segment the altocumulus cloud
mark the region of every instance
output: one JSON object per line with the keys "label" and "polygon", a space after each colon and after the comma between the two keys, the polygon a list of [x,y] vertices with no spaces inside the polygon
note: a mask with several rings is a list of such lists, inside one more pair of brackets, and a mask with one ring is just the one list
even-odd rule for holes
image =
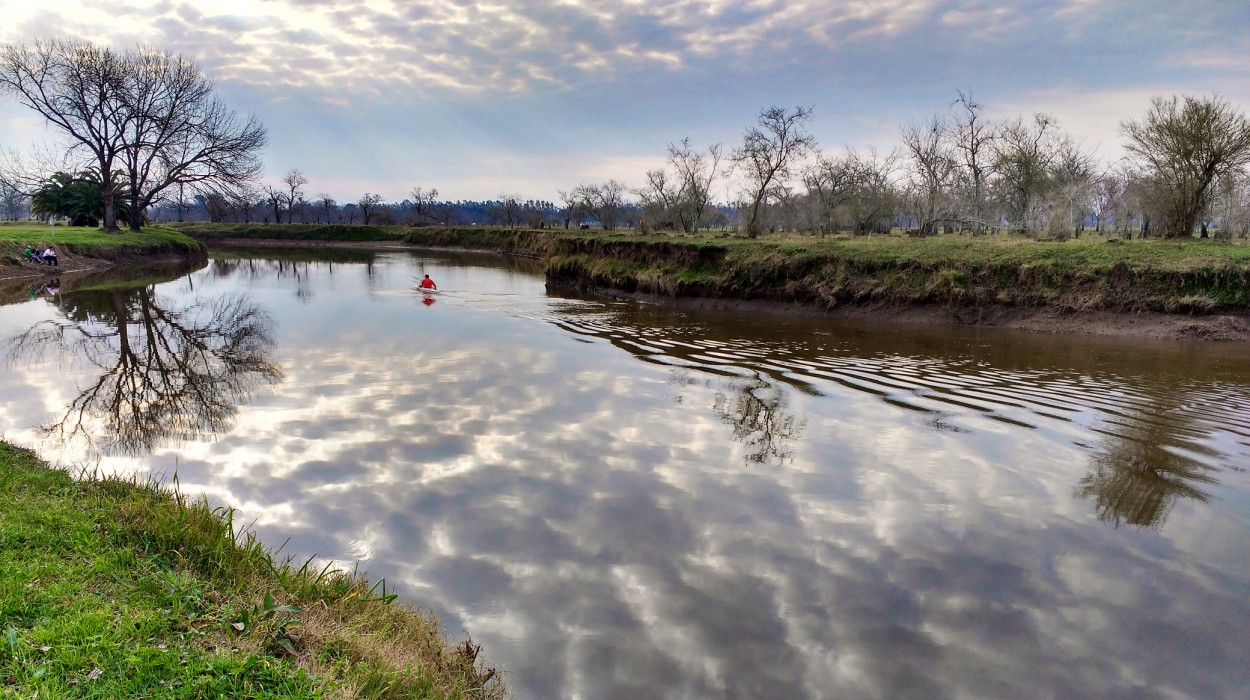
{"label": "altocumulus cloud", "polygon": [[[1050,111],[1075,136],[1118,156],[1118,123],[1145,113],[1150,94],[1221,94],[1236,105],[1250,104],[1245,55],[1250,49],[1250,23],[1243,0],[1213,0],[1196,7],[1157,0],[1028,0],[1012,3],[983,0],[893,0],[843,4],[824,0],[639,0],[635,2],[536,0],[386,2],[339,0],[104,2],[0,0],[5,16],[0,42],[33,36],[71,36],[122,47],[144,42],[192,57],[216,79],[227,103],[243,112],[256,112],[270,129],[269,177],[294,167],[308,174],[311,188],[350,202],[367,190],[397,201],[416,184],[436,184],[445,197],[489,198],[512,189],[526,197],[557,198],[556,190],[614,177],[632,185],[662,161],[665,144],[691,135],[697,143],[735,143],[762,106],[814,105],[813,133],[826,148],[872,145],[887,150],[898,142],[898,125],[944,109],[959,89],[971,89],[996,120],[1034,111]],[[0,121],[12,139],[33,130],[4,105]]]}

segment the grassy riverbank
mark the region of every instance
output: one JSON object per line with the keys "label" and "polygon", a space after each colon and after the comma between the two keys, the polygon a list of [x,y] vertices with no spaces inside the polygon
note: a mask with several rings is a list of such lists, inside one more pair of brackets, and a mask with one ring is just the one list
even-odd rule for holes
{"label": "grassy riverbank", "polygon": [[151,227],[137,233],[128,231],[117,233],[105,233],[98,228],[75,227],[52,227],[34,222],[2,222],[0,226],[0,245],[11,246],[19,253],[27,245],[52,246],[83,255],[111,259],[120,254],[192,253],[204,250],[204,245],[190,237],[170,229]]}
{"label": "grassy riverbank", "polygon": [[488,250],[543,258],[550,282],[594,292],[613,291],[678,298],[756,300],[801,305],[817,309],[906,307],[1043,309],[1066,314],[1095,312],[1189,314],[1235,313],[1250,310],[1250,246],[1207,240],[1120,240],[1092,236],[1055,243],[1008,236],[945,235],[923,238],[902,235],[821,237],[799,234],[778,234],[749,239],[714,233],[696,234],[672,233],[645,235],[569,230],[519,230],[479,227],[361,227],[363,234],[350,227],[186,225],[179,229],[202,239],[213,228],[228,238],[250,236],[291,240],[345,240],[334,236],[365,235],[378,240],[401,240],[410,245]]}
{"label": "grassy riverbank", "polygon": [[[177,260],[204,260],[208,257],[206,245],[179,232],[158,228],[148,228],[141,232],[105,233],[98,229],[81,227],[50,227],[32,222],[2,222],[0,226],[0,281],[84,272],[117,265],[139,265]],[[52,247],[58,252],[58,266],[52,267],[23,260],[23,251],[27,246]]]}
{"label": "grassy riverbank", "polygon": [[599,237],[572,238],[549,256],[548,279],[588,289],[614,289],[660,295],[752,299],[805,303],[827,309],[847,305],[899,306],[904,305],[1043,307],[1063,312],[1109,311],[1128,312],[1201,313],[1250,309],[1250,246],[1194,240],[1181,242],[1090,239],[1061,242],[1039,242],[1026,239],[948,236],[917,239],[898,236],[816,239],[657,239],[653,237]]}
{"label": "grassy riverbank", "polygon": [[394,596],[360,577],[276,561],[272,552],[233,525],[231,514],[149,484],[88,476],[74,480],[63,471],[49,469],[28,451],[0,442],[0,484],[5,502],[0,529],[0,689],[21,697],[476,698],[503,696],[499,678],[476,663],[477,648],[467,641],[455,646],[440,635],[437,620],[394,602]]}

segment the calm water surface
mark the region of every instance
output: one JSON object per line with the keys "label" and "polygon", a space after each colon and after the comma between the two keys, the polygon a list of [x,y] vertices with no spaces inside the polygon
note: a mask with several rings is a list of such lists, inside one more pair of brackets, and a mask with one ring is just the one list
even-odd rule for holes
{"label": "calm water surface", "polygon": [[[451,254],[220,251],[207,267],[134,282],[9,292],[0,320],[8,361],[0,433],[62,464],[179,478],[182,489],[240,509],[240,518],[290,555],[354,562],[399,590],[405,600],[438,611],[452,635],[470,632],[519,698],[1250,697],[1250,372],[1244,345],[1154,343],[690,311],[551,295],[527,261]],[[428,299],[411,290],[413,277],[429,272],[445,291]]]}

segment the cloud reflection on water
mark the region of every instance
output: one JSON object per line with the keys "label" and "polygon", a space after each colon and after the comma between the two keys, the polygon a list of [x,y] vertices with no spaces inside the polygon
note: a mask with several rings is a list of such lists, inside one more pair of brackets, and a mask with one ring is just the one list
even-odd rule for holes
{"label": "cloud reflection on water", "polygon": [[[1167,395],[1203,367],[1190,362],[1184,372],[1138,363],[1142,378],[1093,369],[1103,355],[1096,342],[1084,346],[1093,366],[1015,347],[1019,355],[970,348],[967,335],[945,348],[926,338],[859,338],[850,326],[822,339],[800,322],[777,322],[760,332],[738,318],[728,332],[716,318],[573,301],[543,301],[533,280],[531,297],[492,293],[526,283],[446,259],[441,277],[475,293],[448,294],[431,308],[401,293],[412,268],[405,259],[382,257],[365,280],[347,266],[305,268],[311,289],[336,288],[305,303],[262,274],[240,284],[279,320],[276,357],[287,377],[280,394],[257,396],[225,439],[156,451],[150,468],[168,468],[175,455],[182,485],[241,508],[268,542],[290,541],[288,552],[348,560],[367,552],[365,568],[441,614],[451,630],[469,629],[523,697],[776,697],[1229,696],[1250,683],[1239,657],[1248,637],[1246,512],[1227,519],[1213,502],[1155,529],[1106,528],[1073,490],[1110,444],[1111,421],[1146,426],[1140,439],[1202,447],[1215,429],[1184,417],[1145,423],[1115,395]],[[744,389],[781,409],[792,427],[780,449],[759,460],[724,417],[761,415],[727,400]],[[1210,469],[1221,481],[1205,489],[1247,488],[1245,476]],[[363,287],[374,291],[371,305],[333,300]],[[1179,544],[1200,531],[1218,555]],[[217,285],[227,288],[234,272],[218,267]],[[1246,464],[1244,450],[1218,459]],[[965,432],[934,429],[935,417]]]}

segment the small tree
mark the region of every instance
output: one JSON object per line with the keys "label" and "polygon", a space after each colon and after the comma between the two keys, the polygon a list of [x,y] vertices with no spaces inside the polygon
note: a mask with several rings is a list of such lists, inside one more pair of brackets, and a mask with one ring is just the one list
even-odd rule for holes
{"label": "small tree", "polygon": [[1044,113],[1035,113],[1031,122],[1020,116],[1002,126],[993,145],[994,163],[1000,200],[1010,225],[1019,233],[1041,230],[1046,219],[1045,214],[1046,197],[1052,184],[1051,175],[1063,141],[1054,118]]}
{"label": "small tree", "polygon": [[911,163],[910,178],[907,189],[909,204],[921,235],[930,235],[936,233],[940,223],[950,220],[953,207],[952,190],[957,164],[947,138],[948,124],[935,114],[927,122],[906,124],[901,131],[904,147]]}
{"label": "small tree", "polygon": [[676,176],[676,196],[673,202],[674,208],[673,212],[685,231],[694,231],[702,222],[706,209],[710,206],[712,188],[716,179],[722,175],[722,150],[720,144],[709,146],[705,153],[694,149],[688,137],[678,143],[668,145],[669,163]]}
{"label": "small tree", "polygon": [[1164,236],[1173,237],[1190,235],[1210,202],[1212,182],[1250,165],[1250,124],[1245,115],[1217,96],[1207,99],[1185,96],[1181,99],[1154,97],[1149,113],[1140,121],[1125,121],[1120,126],[1127,139],[1125,148],[1139,164],[1144,174],[1158,185],[1155,191]]}
{"label": "small tree", "polygon": [[285,174],[282,179],[282,183],[286,186],[287,190],[284,197],[284,202],[287,212],[287,217],[288,223],[294,223],[294,214],[303,198],[302,186],[308,184],[308,179],[300,170],[292,169]]}
{"label": "small tree", "polygon": [[572,194],[577,204],[577,208],[595,218],[599,221],[605,231],[615,230],[619,213],[625,202],[624,197],[627,187],[622,183],[613,179],[601,184],[580,184],[573,190]]}
{"label": "small tree", "polygon": [[437,189],[432,187],[425,189],[418,186],[413,189],[410,194],[410,198],[415,216],[414,223],[425,223],[435,218],[435,206],[439,193]]}
{"label": "small tree", "polygon": [[376,212],[378,206],[382,204],[383,199],[381,195],[369,193],[367,193],[358,200],[357,205],[361,214],[363,225],[369,225],[372,217]]}
{"label": "small tree", "polygon": [[985,203],[988,178],[991,168],[991,151],[996,135],[994,125],[983,116],[983,106],[973,99],[971,92],[959,91],[957,99],[951,104],[952,116],[949,125],[948,135],[967,184],[967,206],[964,215],[965,223],[973,233],[980,233],[985,224]]}
{"label": "small tree", "polygon": [[521,213],[520,194],[503,193],[499,195],[499,213],[505,225],[510,228],[515,226],[520,223]]}

